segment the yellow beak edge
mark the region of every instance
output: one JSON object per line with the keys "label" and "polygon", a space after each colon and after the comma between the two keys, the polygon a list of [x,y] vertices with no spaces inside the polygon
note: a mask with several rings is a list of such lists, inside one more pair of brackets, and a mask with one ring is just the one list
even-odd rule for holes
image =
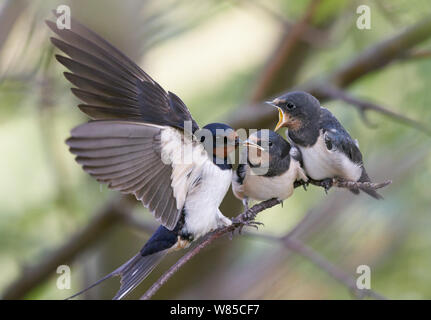
{"label": "yellow beak edge", "polygon": [[279,119],[277,124],[274,130],[275,131],[276,131],[282,127],[283,127],[285,123],[284,118],[284,114],[282,110],[280,109],[282,108],[278,108],[279,114]]}

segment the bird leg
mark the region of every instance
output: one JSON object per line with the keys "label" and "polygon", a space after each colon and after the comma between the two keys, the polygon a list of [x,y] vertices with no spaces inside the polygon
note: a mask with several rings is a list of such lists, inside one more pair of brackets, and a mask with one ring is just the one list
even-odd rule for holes
{"label": "bird leg", "polygon": [[244,208],[245,211],[248,211],[249,207],[248,202],[248,197],[245,197],[242,201]]}

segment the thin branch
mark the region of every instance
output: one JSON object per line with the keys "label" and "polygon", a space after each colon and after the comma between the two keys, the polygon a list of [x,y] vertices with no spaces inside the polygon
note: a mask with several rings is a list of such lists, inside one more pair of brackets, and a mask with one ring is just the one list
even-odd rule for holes
{"label": "thin branch", "polygon": [[14,26],[20,16],[24,13],[26,8],[30,4],[26,1],[22,0],[9,0],[4,2],[0,12],[0,52],[2,52],[2,49]]}
{"label": "thin branch", "polygon": [[[214,241],[223,235],[232,232],[232,233],[238,228],[240,233],[243,227],[249,225],[257,228],[257,224],[254,220],[259,213],[282,202],[276,199],[270,199],[257,204],[235,217],[231,226],[224,227],[217,230],[212,233],[198,245],[189,251],[182,257],[166,272],[155,282],[153,284],[141,298],[141,300],[148,300],[185,264],[202,250]],[[314,256],[310,250],[307,251],[307,247],[303,248],[298,243],[289,243],[289,245],[296,248],[300,248],[314,259],[312,261],[320,266],[325,264],[326,260],[322,259],[318,260],[319,256],[315,253]],[[337,182],[337,187],[350,188],[362,186],[363,183],[359,183],[349,181]],[[366,183],[366,187],[371,188],[380,188],[391,183],[389,182],[378,184]],[[335,266],[330,265],[325,265],[326,270],[330,273],[335,270]],[[336,276],[342,277],[343,274],[335,272],[334,278]],[[349,283],[349,288],[356,288],[353,284]],[[286,238],[290,238],[287,235]]]}
{"label": "thin branch", "polygon": [[[234,4],[242,4],[250,6],[255,8],[263,12],[281,24],[285,30],[288,30],[294,26],[295,22],[289,20],[281,13],[271,8],[264,4],[259,1],[235,1]],[[306,25],[304,32],[301,36],[301,40],[314,47],[322,47],[327,45],[328,39],[328,33],[316,28],[311,25]]]}
{"label": "thin branch", "polygon": [[421,50],[412,50],[408,52],[405,53],[399,57],[400,60],[405,61],[415,61],[419,59],[427,59],[431,58],[431,50],[423,49]]}
{"label": "thin branch", "polygon": [[[365,289],[363,290],[358,289],[355,283],[355,279],[343,270],[319,254],[310,247],[293,237],[293,233],[290,232],[286,235],[281,237],[254,232],[246,231],[244,235],[253,239],[261,239],[280,243],[290,250],[304,257],[323,270],[336,280],[348,287],[355,296],[360,299],[368,296],[378,300],[383,300],[387,298],[374,291]],[[154,285],[140,298],[146,300],[152,297],[169,279],[176,272],[188,261],[200,252],[203,248],[207,246],[222,235],[223,233],[214,237],[210,236],[195,248],[188,254],[184,255],[176,264],[157,281],[157,285]],[[155,225],[146,223],[138,219],[127,219],[124,220],[130,225],[146,233],[154,229]]]}
{"label": "thin branch", "polygon": [[[329,98],[320,94],[319,89],[323,86],[327,85],[334,86],[338,88],[344,88],[366,75],[381,69],[394,61],[417,45],[423,42],[431,37],[431,16],[383,41],[379,42],[360,53],[351,60],[332,72],[328,76],[310,81],[302,85],[297,86],[288,90],[303,90],[312,94],[322,102]],[[261,127],[263,123],[269,124],[273,122],[276,116],[276,112],[271,108],[261,102],[246,105],[229,115],[229,119],[228,123],[235,128],[248,127],[252,127],[256,128]],[[376,112],[381,112],[378,110],[372,110]],[[284,94],[281,91],[278,95]]]}
{"label": "thin branch", "polygon": [[128,197],[123,197],[119,199],[115,197],[98,211],[92,220],[80,231],[70,238],[70,240],[52,252],[41,260],[41,262],[32,266],[24,267],[21,276],[9,285],[2,294],[2,299],[10,300],[14,300],[22,298],[31,290],[51,276],[53,271],[60,265],[67,263],[72,260],[85,249],[92,245],[102,237],[110,227],[120,220],[121,218],[131,210],[130,201]]}
{"label": "thin branch", "polygon": [[365,289],[361,290],[357,287],[355,279],[343,270],[330,262],[322,256],[306,245],[301,242],[289,237],[285,237],[282,241],[286,247],[299,254],[305,257],[311,261],[316,265],[327,272],[331,277],[348,287],[356,297],[361,299],[367,296],[380,300],[385,300],[386,298],[370,289]]}
{"label": "thin branch", "polygon": [[[307,91],[315,95],[319,99],[323,99],[314,92],[323,83],[328,83],[343,88],[365,75],[376,71],[401,57],[415,46],[428,39],[431,35],[431,18],[428,18],[404,30],[393,37],[372,46],[351,60],[342,67],[334,71],[322,81],[313,82],[309,82],[296,88]],[[78,254],[77,250],[81,251],[89,246],[95,241],[103,236],[104,232],[99,231],[103,228],[98,229],[96,223],[96,228],[97,232],[92,233],[92,237],[88,237],[89,232],[78,233],[63,246],[56,250],[46,260],[32,268],[41,271],[28,274],[25,273],[17,280],[4,292],[3,297],[8,297],[12,299],[22,298],[26,294],[32,289],[44,281],[55,269],[58,265],[71,260]],[[256,128],[261,127],[272,122],[276,114],[271,108],[263,108],[261,104],[248,104],[230,116],[228,122],[234,127],[254,127]],[[116,206],[115,201],[109,201],[104,207],[104,211],[107,216],[108,211],[115,210]],[[100,225],[108,226],[114,224],[115,219],[101,219]],[[79,243],[81,248],[72,250],[66,248],[73,248],[73,242]],[[103,212],[99,213],[103,216]]]}
{"label": "thin branch", "polygon": [[324,257],[302,242],[296,239],[289,233],[286,236],[280,237],[252,232],[245,233],[252,238],[260,238],[269,241],[280,243],[290,250],[302,256],[307,259],[330,275],[333,278],[351,290],[351,291],[357,298],[362,299],[368,296],[378,300],[385,300],[386,298],[380,294],[370,289],[359,289],[357,288],[355,279],[342,269],[332,263]]}
{"label": "thin branch", "polygon": [[383,188],[387,186],[393,182],[391,180],[387,180],[383,182],[378,183],[372,182],[368,182],[350,181],[338,178],[333,178],[330,186],[326,181],[316,180],[309,178],[307,182],[301,181],[297,181],[293,184],[295,188],[302,186],[305,188],[310,184],[324,188],[333,187],[343,188],[348,189],[358,189],[358,188],[362,189],[375,190]]}
{"label": "thin branch", "polygon": [[314,0],[309,3],[302,17],[289,28],[289,32],[285,32],[282,36],[278,44],[273,52],[267,60],[263,69],[257,78],[257,80],[251,92],[249,102],[255,103],[264,99],[282,89],[291,82],[297,74],[302,64],[310,51],[310,46],[304,44],[301,40],[316,13],[318,5],[321,0]]}
{"label": "thin branch", "polygon": [[341,188],[354,189],[362,188],[363,189],[376,190],[387,186],[393,182],[390,180],[385,181],[380,183],[366,182],[357,182],[338,179],[334,179],[333,184],[333,186]]}
{"label": "thin branch", "polygon": [[322,86],[317,89],[320,95],[328,99],[338,99],[344,101],[357,108],[360,112],[362,114],[369,110],[372,110],[387,116],[396,121],[417,129],[422,131],[431,136],[431,127],[419,121],[410,118],[401,114],[395,112],[385,107],[378,104],[367,101],[356,97],[339,88],[332,86]]}
{"label": "thin branch", "polygon": [[[148,300],[186,263],[195,256],[203,249],[217,239],[226,234],[232,232],[232,233],[237,229],[241,228],[245,224],[239,223],[233,223],[232,225],[220,228],[212,233],[198,245],[189,251],[182,257],[149,288],[141,298],[141,300]],[[280,203],[280,201],[275,199],[269,199],[271,200],[264,201],[256,205],[244,212],[238,215],[235,220],[245,222],[250,221],[260,212],[276,205]]]}

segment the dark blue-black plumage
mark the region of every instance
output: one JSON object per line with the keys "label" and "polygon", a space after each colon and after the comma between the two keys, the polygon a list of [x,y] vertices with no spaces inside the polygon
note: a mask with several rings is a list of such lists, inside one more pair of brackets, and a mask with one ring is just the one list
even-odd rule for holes
{"label": "dark blue-black plumage", "polygon": [[[331,112],[325,108],[321,107],[320,102],[314,97],[306,92],[298,91],[294,91],[274,99],[271,104],[279,109],[279,122],[277,123],[276,130],[282,127],[288,127],[287,136],[291,142],[298,146],[302,154],[305,169],[309,177],[315,180],[328,180],[336,177],[352,181],[366,182],[370,182],[369,178],[364,166],[362,156],[357,141],[353,139],[350,135]],[[377,199],[383,198],[376,191],[366,188],[360,189]],[[354,193],[359,193],[359,189],[350,189]]]}
{"label": "dark blue-black plumage", "polygon": [[[56,55],[57,60],[70,70],[63,75],[76,87],[71,90],[83,103],[77,106],[93,120],[75,128],[66,142],[85,171],[110,188],[134,195],[154,216],[161,224],[139,253],[117,269],[94,284],[89,288],[115,275],[121,276],[121,286],[114,299],[121,299],[137,286],[153,269],[168,252],[187,247],[192,241],[221,226],[229,225],[231,221],[222,214],[218,208],[230,185],[232,167],[227,157],[239,144],[235,131],[227,125],[219,123],[210,124],[201,129],[206,132],[208,142],[194,139],[200,130],[183,101],[173,93],[165,90],[137,65],[112,45],[95,33],[72,19],[70,29],[58,29],[54,22],[47,20],[47,26],[61,38],[51,38],[52,44],[70,57]],[[191,153],[198,159],[190,159],[193,163],[180,163],[184,145],[190,147]],[[211,198],[208,197],[207,189],[211,189]],[[208,154],[206,158],[202,146]]]}

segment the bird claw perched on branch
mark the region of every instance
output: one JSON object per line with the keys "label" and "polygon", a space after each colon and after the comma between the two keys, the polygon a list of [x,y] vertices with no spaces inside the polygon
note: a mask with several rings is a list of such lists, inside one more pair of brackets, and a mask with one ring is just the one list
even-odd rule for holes
{"label": "bird claw perched on branch", "polygon": [[393,182],[390,180],[385,181],[380,183],[366,182],[359,182],[349,181],[337,178],[333,178],[333,185],[337,187],[351,189],[358,189],[356,188],[375,190],[385,187]]}
{"label": "bird claw perched on branch", "polygon": [[234,229],[232,231],[232,236],[237,228],[240,235],[242,232],[242,230],[245,226],[257,228],[255,229],[257,230],[259,226],[263,226],[264,224],[260,222],[253,220],[255,219],[255,215],[248,216],[246,213],[250,210],[248,210],[241,215],[237,217],[232,219],[232,224],[234,225]]}
{"label": "bird claw perched on branch", "polygon": [[[237,228],[241,235],[242,230],[245,226],[252,227],[258,229],[259,226],[263,226],[264,224],[255,220],[257,214],[263,210],[272,206],[278,203],[282,203],[281,201],[274,199],[269,199],[271,200],[264,201],[244,211],[243,213],[232,219],[232,226],[233,224],[232,236]],[[274,200],[276,203],[271,204]]]}
{"label": "bird claw perched on branch", "polygon": [[242,229],[246,226],[248,227],[252,227],[258,230],[259,226],[263,226],[264,224],[260,222],[252,220],[247,220],[249,221],[240,222],[239,224],[238,233],[240,234],[242,233]]}
{"label": "bird claw perched on branch", "polygon": [[324,188],[326,195],[328,192],[336,183],[335,184],[336,179],[329,178],[321,180],[314,180],[310,178],[309,179],[307,182],[307,186],[309,184],[311,184]]}
{"label": "bird claw perched on branch", "polygon": [[305,191],[307,191],[308,185],[309,187],[309,182],[307,181],[302,180],[298,180],[294,182],[294,188],[296,188],[302,186]]}
{"label": "bird claw perched on branch", "polygon": [[324,188],[326,193],[332,187],[344,188],[349,189],[359,189],[357,188],[363,189],[376,190],[387,186],[393,182],[389,180],[379,183],[367,182],[361,182],[349,181],[344,179],[338,178],[333,178],[331,179],[317,180],[309,179],[308,182],[314,185],[319,186]]}

